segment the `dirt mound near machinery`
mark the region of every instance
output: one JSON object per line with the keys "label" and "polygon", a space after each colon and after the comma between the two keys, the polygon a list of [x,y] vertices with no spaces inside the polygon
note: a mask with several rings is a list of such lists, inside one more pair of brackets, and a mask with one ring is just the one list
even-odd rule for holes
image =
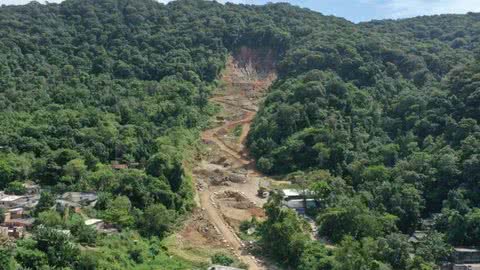
{"label": "dirt mound near machinery", "polygon": [[240,193],[235,191],[228,190],[215,196],[222,206],[224,206],[239,209],[247,209],[255,207],[254,203],[249,200],[246,196]]}

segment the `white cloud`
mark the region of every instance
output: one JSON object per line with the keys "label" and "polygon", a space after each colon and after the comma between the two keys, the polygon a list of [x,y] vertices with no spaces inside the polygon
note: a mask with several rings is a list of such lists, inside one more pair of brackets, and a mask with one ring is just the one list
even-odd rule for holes
{"label": "white cloud", "polygon": [[[34,0],[0,0],[0,5],[4,4],[7,5],[19,5],[26,4]],[[253,4],[257,2],[256,0],[218,0],[216,1],[222,3],[229,2],[234,3]],[[54,3],[58,3],[64,1],[62,0],[35,0],[38,2],[43,3],[47,2]],[[167,3],[175,0],[156,0],[161,3]],[[289,1],[287,0],[283,0],[287,2]],[[275,2],[279,2],[277,1],[272,1]]]}
{"label": "white cloud", "polygon": [[381,9],[387,12],[394,18],[402,18],[423,15],[427,15],[459,13],[476,12],[480,11],[480,0],[391,0],[381,4]]}

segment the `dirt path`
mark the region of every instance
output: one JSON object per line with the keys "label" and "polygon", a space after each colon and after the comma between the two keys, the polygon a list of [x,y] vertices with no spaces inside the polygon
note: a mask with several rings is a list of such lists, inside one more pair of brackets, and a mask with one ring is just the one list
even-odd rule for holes
{"label": "dirt path", "polygon": [[216,204],[214,204],[213,193],[206,191],[200,193],[200,199],[201,205],[207,214],[208,218],[212,223],[220,232],[224,240],[223,240],[235,255],[243,262],[249,266],[248,270],[267,269],[260,265],[257,261],[253,256],[249,255],[247,251],[244,250],[244,245],[240,238],[236,234],[233,229],[225,221],[222,216]]}
{"label": "dirt path", "polygon": [[[230,130],[238,125],[242,125],[245,129],[249,130],[251,123],[255,116],[255,112],[246,112],[245,117],[239,120],[231,122],[228,122],[223,125],[219,127],[207,130],[202,133],[202,140],[205,142],[211,142],[215,143],[219,147],[220,147],[223,152],[233,157],[243,164],[248,165],[253,161],[241,153],[221,140],[219,137],[218,132],[223,129],[226,130]],[[241,134],[244,136],[243,141],[248,134]],[[231,105],[225,105],[228,106],[233,106]]]}
{"label": "dirt path", "polygon": [[[262,261],[255,257],[245,248],[245,244],[238,236],[227,217],[229,213],[221,212],[226,210],[216,199],[217,194],[223,192],[235,192],[240,193],[253,205],[251,210],[263,211],[259,208],[265,203],[265,199],[258,198],[256,194],[262,175],[254,169],[254,163],[248,155],[244,144],[257,110],[257,103],[276,76],[273,69],[262,76],[255,70],[254,66],[259,66],[260,62],[253,63],[255,56],[248,52],[240,55],[240,59],[229,58],[222,80],[226,85],[217,95],[211,98],[211,102],[221,105],[226,118],[220,126],[202,132],[202,140],[210,147],[210,157],[205,157],[197,169],[207,173],[194,175],[197,180],[198,193],[200,206],[211,224],[216,228],[216,232],[220,234],[224,245],[241,261],[249,266],[249,270],[255,270],[274,269],[265,265]],[[209,173],[217,172],[219,165],[215,163],[215,159],[225,160],[227,165],[222,167],[222,174],[238,174],[238,171],[242,171],[245,180],[240,183],[227,183],[227,185],[214,185],[204,179],[210,177]],[[242,132],[238,137],[238,141],[233,143],[224,138],[238,125],[242,125]]]}

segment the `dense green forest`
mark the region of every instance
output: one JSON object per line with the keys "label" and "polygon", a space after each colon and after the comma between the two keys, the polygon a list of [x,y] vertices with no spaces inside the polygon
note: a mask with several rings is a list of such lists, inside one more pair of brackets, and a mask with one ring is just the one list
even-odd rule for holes
{"label": "dense green forest", "polygon": [[[24,6],[1,6],[0,14],[0,189],[17,190],[19,182],[34,180],[51,191],[43,193],[35,214],[37,222],[33,237],[14,244],[0,243],[0,269],[131,269],[148,261],[163,269],[189,269],[190,265],[170,260],[160,241],[193,205],[193,190],[185,164],[195,150],[200,130],[206,127],[214,110],[208,99],[228,54],[241,46],[268,48],[275,52],[279,78],[270,89],[248,137],[248,145],[260,171],[307,183],[323,204],[315,214],[320,233],[338,246],[333,251],[307,238],[305,226],[292,212],[279,207],[275,197],[265,206],[269,218],[260,229],[263,247],[283,265],[305,270],[323,269],[428,269],[448,258],[451,245],[474,245],[480,242],[480,200],[479,194],[480,174],[480,14],[433,16],[394,21],[375,21],[359,24],[284,4],[271,4],[260,6],[221,4],[209,1],[179,0],[166,5],[150,0],[67,0],[59,4],[42,5],[34,2]],[[77,214],[64,217],[48,209],[56,193],[71,191],[99,191],[100,199],[92,214],[119,225],[125,232],[118,236],[103,238],[86,228]],[[434,218],[435,231],[419,246],[412,246],[407,240],[409,234],[421,227],[424,218]],[[129,169],[115,171],[109,165],[114,161],[131,165]],[[59,229],[70,229],[72,237],[59,233]],[[80,250],[75,243],[97,248]]]}
{"label": "dense green forest", "polygon": [[[331,254],[331,262],[316,261],[316,266],[303,266],[302,253],[311,264],[310,243],[295,247],[297,252],[294,256],[289,256],[291,249],[274,255],[279,258],[292,258],[287,264],[303,269],[432,269],[433,265],[449,259],[450,245],[465,246],[477,246],[480,240],[478,232],[480,218],[479,176],[478,163],[480,70],[479,31],[475,26],[480,22],[479,14],[425,17],[395,21],[380,21],[346,26],[343,30],[317,29],[307,35],[295,38],[279,64],[280,77],[270,91],[257,117],[249,137],[249,145],[252,153],[257,159],[257,167],[266,173],[287,175],[299,184],[309,186],[324,205],[316,214],[320,234],[341,247]],[[421,246],[413,247],[405,237],[417,230],[425,229],[423,220],[433,222],[434,230]],[[286,239],[270,235],[270,249],[281,244],[274,239],[298,244],[299,238]],[[268,227],[287,226],[293,218],[287,216]],[[407,254],[419,254],[412,258]]]}

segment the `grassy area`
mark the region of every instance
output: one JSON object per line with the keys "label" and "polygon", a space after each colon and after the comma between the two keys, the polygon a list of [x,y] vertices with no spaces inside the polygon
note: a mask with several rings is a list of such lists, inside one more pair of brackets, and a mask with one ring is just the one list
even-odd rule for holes
{"label": "grassy area", "polygon": [[205,267],[195,265],[190,262],[174,256],[169,256],[165,254],[160,254],[162,255],[157,256],[152,260],[143,264],[137,266],[132,269],[137,270],[155,270],[159,269],[166,270],[196,270],[205,269]]}
{"label": "grassy area", "polygon": [[[190,269],[205,269],[211,265],[213,255],[224,254],[233,260],[231,266],[238,267],[246,270],[246,266],[231,254],[228,250],[224,249],[214,248],[202,246],[196,246],[179,239],[177,235],[171,235],[162,241],[163,246],[168,249],[168,252],[171,256],[171,261],[183,262],[180,267],[184,267],[185,265],[189,265]],[[169,266],[170,268],[159,268],[168,270],[185,269],[183,268],[172,268],[174,266]],[[150,264],[157,267],[164,266],[160,263],[165,263],[165,260],[161,260],[158,265]],[[160,269],[158,268],[135,268],[138,269]]]}
{"label": "grassy area", "polygon": [[180,240],[177,235],[171,235],[163,240],[162,243],[168,250],[171,255],[178,258],[183,261],[187,262],[193,266],[201,269],[204,268],[210,264],[210,258],[215,254],[221,252],[225,252],[225,250],[219,249],[206,248],[203,246],[195,246],[189,243]]}
{"label": "grassy area", "polygon": [[201,266],[199,267],[187,260],[172,255],[159,239],[155,238],[148,239],[141,237],[136,231],[126,231],[118,234],[100,237],[97,242],[97,246],[93,248],[83,248],[82,251],[87,257],[97,262],[97,269],[103,269],[120,270],[124,269],[143,270],[149,269],[176,270],[206,269]]}

